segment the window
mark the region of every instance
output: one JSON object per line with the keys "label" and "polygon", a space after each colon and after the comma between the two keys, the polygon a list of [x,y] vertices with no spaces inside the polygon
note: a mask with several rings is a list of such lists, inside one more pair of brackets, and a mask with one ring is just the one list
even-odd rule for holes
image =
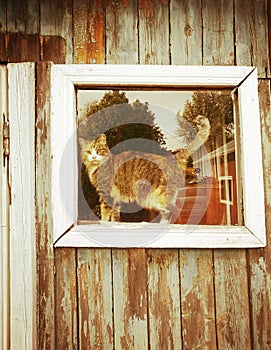
{"label": "window", "polygon": [[51,117],[52,139],[52,199],[55,246],[172,247],[255,247],[265,245],[265,225],[259,112],[257,90],[257,71],[251,67],[220,67],[97,65],[54,65],[52,69],[52,113]]}

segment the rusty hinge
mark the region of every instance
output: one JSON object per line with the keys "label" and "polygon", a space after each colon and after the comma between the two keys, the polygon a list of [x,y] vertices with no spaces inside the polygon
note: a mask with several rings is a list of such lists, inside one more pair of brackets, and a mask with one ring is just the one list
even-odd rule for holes
{"label": "rusty hinge", "polygon": [[3,148],[4,166],[5,166],[6,159],[9,157],[10,151],[10,136],[9,121],[5,114],[3,112]]}

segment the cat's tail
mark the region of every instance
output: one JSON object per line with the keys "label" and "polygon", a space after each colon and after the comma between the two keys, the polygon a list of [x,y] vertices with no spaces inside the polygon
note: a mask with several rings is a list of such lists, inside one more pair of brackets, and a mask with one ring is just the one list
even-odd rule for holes
{"label": "cat's tail", "polygon": [[210,124],[209,119],[205,116],[199,115],[196,117],[196,121],[199,129],[195,137],[190,143],[187,147],[187,149],[190,155],[192,154],[204,144],[207,140],[210,134]]}

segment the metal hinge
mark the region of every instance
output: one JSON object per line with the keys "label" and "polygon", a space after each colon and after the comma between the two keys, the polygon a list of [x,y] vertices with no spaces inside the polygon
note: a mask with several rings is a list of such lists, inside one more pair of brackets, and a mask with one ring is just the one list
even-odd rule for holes
{"label": "metal hinge", "polygon": [[5,167],[6,160],[9,156],[10,152],[10,134],[9,121],[5,114],[3,112],[3,149],[4,165]]}

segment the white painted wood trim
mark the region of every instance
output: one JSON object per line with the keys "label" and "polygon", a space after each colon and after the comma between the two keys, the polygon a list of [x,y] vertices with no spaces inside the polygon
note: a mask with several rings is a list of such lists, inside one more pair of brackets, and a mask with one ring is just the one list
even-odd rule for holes
{"label": "white painted wood trim", "polygon": [[2,131],[3,123],[3,112],[7,117],[7,70],[5,66],[0,66],[0,126],[1,130],[0,137],[1,152],[0,159],[0,167],[1,171],[0,180],[1,201],[0,206],[1,210],[0,211],[0,349],[8,349],[9,325],[9,236],[8,231],[9,227],[8,218],[8,204],[9,200],[8,195],[8,163],[4,168],[3,159],[3,151],[2,147],[3,143],[3,135]]}
{"label": "white painted wood trim", "polygon": [[[257,81],[257,71],[253,67],[221,66],[183,66],[119,65],[53,65],[52,70],[52,126],[52,196],[54,237],[55,247],[62,246],[100,246],[99,236],[107,237],[112,246],[141,246],[137,239],[142,233],[146,235],[153,235],[157,228],[150,228],[138,223],[135,230],[127,224],[125,230],[130,232],[123,236],[121,225],[115,225],[105,228],[102,224],[84,225],[77,225],[77,180],[76,147],[76,114],[75,87],[102,86],[106,88],[117,86],[124,88],[128,86],[152,87],[156,88],[163,87],[187,89],[204,88],[236,88],[240,94],[239,107],[242,120],[240,124],[242,139],[241,144],[243,149],[242,158],[246,159],[242,162],[243,181],[247,182],[244,188],[247,194],[244,198],[245,212],[243,227],[231,226],[194,226],[192,231],[190,226],[187,236],[187,226],[181,225],[172,225],[164,232],[163,226],[159,225],[158,232],[162,236],[150,243],[150,236],[143,245],[149,247],[256,247],[266,245],[265,235],[265,217],[263,197],[263,181],[261,161],[261,146]],[[90,242],[93,237],[98,239],[98,243]],[[252,160],[256,166],[248,167]],[[251,132],[255,133],[256,137],[251,138]],[[112,236],[116,236],[116,240],[112,240]],[[259,206],[258,200],[262,201]]]}
{"label": "white painted wood trim", "polygon": [[241,155],[243,179],[243,196],[244,218],[246,227],[252,232],[266,245],[265,209],[264,196],[263,167],[262,152],[261,131],[258,92],[257,70],[254,70],[242,84],[239,89],[239,109],[240,119],[241,141]]}
{"label": "white painted wood trim", "polygon": [[250,247],[261,247],[263,243],[245,227],[217,226],[203,226],[175,225],[165,226],[157,224],[130,224],[114,223],[114,225],[100,225],[96,224],[90,225],[78,225],[73,228],[54,244],[55,247],[119,247],[123,248],[134,247],[161,248],[176,248],[180,247],[185,248],[228,248],[233,247],[237,248]]}
{"label": "white painted wood trim", "polygon": [[35,349],[36,335],[36,324],[35,320],[36,308],[36,252],[35,247],[36,243],[35,238],[35,63],[21,63],[19,64],[8,64],[8,103],[10,126],[10,174],[11,194],[10,217],[10,348],[24,350]]}
{"label": "white painted wood trim", "polygon": [[75,85],[84,86],[95,85],[99,84],[108,86],[112,85],[146,85],[180,87],[190,88],[202,86],[213,87],[229,87],[238,86],[252,71],[252,67],[222,66],[194,66],[160,65],[117,65],[112,64],[102,65],[103,64],[95,65],[82,64],[72,65],[64,65],[58,64],[54,69],[59,71]]}

